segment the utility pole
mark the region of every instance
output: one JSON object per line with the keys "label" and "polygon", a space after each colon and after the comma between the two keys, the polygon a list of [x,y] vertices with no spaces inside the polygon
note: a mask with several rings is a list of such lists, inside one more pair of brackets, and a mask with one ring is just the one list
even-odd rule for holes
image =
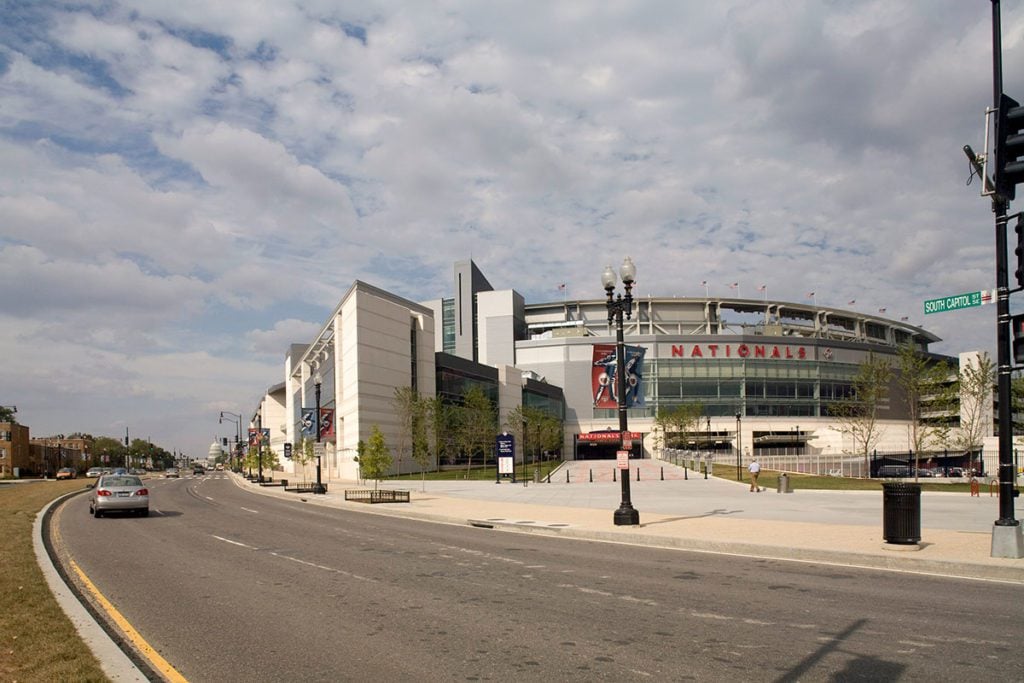
{"label": "utility pole", "polygon": [[[992,149],[994,160],[994,182],[990,181],[986,173],[989,150],[985,149],[981,157],[974,155],[969,146],[964,149],[982,180],[982,194],[991,196],[995,225],[997,308],[997,380],[999,464],[999,517],[993,524],[991,557],[1024,558],[1024,539],[1019,521],[1014,518],[1015,475],[1012,456],[1013,416],[1011,401],[1011,375],[1014,369],[1010,348],[1010,331],[1008,247],[1007,231],[1009,203],[1015,196],[1015,186],[1024,181],[1024,161],[1017,159],[1024,154],[1024,109],[1014,100],[1003,93],[1002,72],[1000,6],[999,0],[991,0],[992,8],[993,62],[993,109],[996,113],[994,142]],[[1024,264],[1018,262],[1017,275],[1018,292],[1024,287]],[[1024,258],[1024,251],[1017,249],[1018,260]],[[984,166],[979,163],[982,157],[986,162]]]}

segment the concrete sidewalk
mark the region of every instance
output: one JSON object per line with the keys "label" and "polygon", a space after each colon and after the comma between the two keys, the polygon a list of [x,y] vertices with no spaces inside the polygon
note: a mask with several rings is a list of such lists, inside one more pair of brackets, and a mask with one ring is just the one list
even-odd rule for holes
{"label": "concrete sidewalk", "polygon": [[410,503],[372,504],[344,501],[344,490],[374,488],[372,483],[331,481],[326,495],[296,494],[274,487],[260,487],[236,476],[236,483],[252,491],[281,498],[371,513],[577,539],[624,543],[658,547],[1002,581],[1024,584],[1024,559],[991,558],[992,523],[998,516],[997,498],[956,493],[922,493],[921,543],[913,546],[886,544],[883,539],[881,492],[802,490],[783,495],[771,490],[752,494],[746,485],[725,479],[692,477],[687,480],[656,480],[631,482],[631,500],[641,517],[639,526],[614,526],[613,514],[620,504],[621,484],[609,482],[568,484],[449,481],[386,483],[381,487],[410,490]]}

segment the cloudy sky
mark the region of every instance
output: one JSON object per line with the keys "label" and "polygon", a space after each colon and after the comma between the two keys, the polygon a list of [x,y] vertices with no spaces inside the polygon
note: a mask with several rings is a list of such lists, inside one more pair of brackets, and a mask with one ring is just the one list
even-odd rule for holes
{"label": "cloudy sky", "polygon": [[[14,405],[34,436],[82,431],[97,435],[149,437],[162,447],[202,456],[215,436],[234,435],[234,425],[217,423],[221,409],[250,416],[263,390],[283,379],[282,358],[288,343],[309,341],[355,278],[419,301],[451,295],[452,262],[472,257],[498,289],[516,288],[532,303],[562,298],[600,298],[600,270],[629,253],[638,266],[638,293],[683,296],[725,295],[788,300],[836,306],[915,322],[943,337],[942,352],[994,347],[994,306],[923,316],[924,299],[995,287],[991,205],[971,183],[962,145],[983,146],[983,111],[993,101],[990,0],[471,1],[251,0],[1,1],[0,42],[0,405]],[[1002,1],[1004,90],[1024,99],[1024,0]]]}

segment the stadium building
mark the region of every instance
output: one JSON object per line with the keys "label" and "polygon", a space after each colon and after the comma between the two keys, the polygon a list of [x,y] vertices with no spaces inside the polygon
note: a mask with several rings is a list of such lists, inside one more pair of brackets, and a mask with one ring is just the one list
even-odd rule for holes
{"label": "stadium building", "polygon": [[[495,290],[472,260],[454,264],[453,297],[416,303],[359,281],[354,283],[313,341],[294,345],[286,352],[283,385],[275,385],[263,398],[249,427],[261,426],[275,451],[301,440],[303,411],[314,406],[317,383],[325,417],[320,436],[326,444],[325,477],[351,479],[357,477],[356,448],[376,424],[391,445],[402,440],[392,405],[395,388],[411,387],[423,396],[459,397],[469,385],[481,386],[496,404],[502,426],[508,413],[521,405],[539,406],[564,420],[563,458],[572,459],[613,458],[619,447],[613,359],[615,335],[604,298],[528,304],[516,290]],[[655,435],[654,418],[660,408],[689,403],[702,406],[701,429],[690,434],[689,448],[747,459],[779,452],[824,457],[855,451],[855,444],[829,413],[829,406],[848,397],[859,366],[871,355],[888,359],[894,367],[899,346],[910,343],[933,361],[946,361],[955,372],[964,363],[978,363],[976,352],[951,357],[930,353],[929,346],[941,340],[922,328],[871,314],[789,302],[721,297],[642,297],[634,299],[631,317],[625,321],[630,401],[628,416],[633,458],[662,457],[661,444]],[[910,446],[910,415],[895,380],[879,412],[878,451],[908,451]],[[995,434],[991,401],[985,401],[987,438]],[[413,463],[404,462],[402,472],[415,470]]]}

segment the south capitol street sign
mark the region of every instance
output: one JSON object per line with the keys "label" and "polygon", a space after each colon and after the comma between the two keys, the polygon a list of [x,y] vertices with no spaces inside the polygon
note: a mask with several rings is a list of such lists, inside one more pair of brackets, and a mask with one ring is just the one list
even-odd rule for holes
{"label": "south capitol street sign", "polygon": [[988,302],[983,301],[983,291],[972,292],[929,300],[924,301],[924,313],[928,314],[956,310],[966,308],[979,306]]}

